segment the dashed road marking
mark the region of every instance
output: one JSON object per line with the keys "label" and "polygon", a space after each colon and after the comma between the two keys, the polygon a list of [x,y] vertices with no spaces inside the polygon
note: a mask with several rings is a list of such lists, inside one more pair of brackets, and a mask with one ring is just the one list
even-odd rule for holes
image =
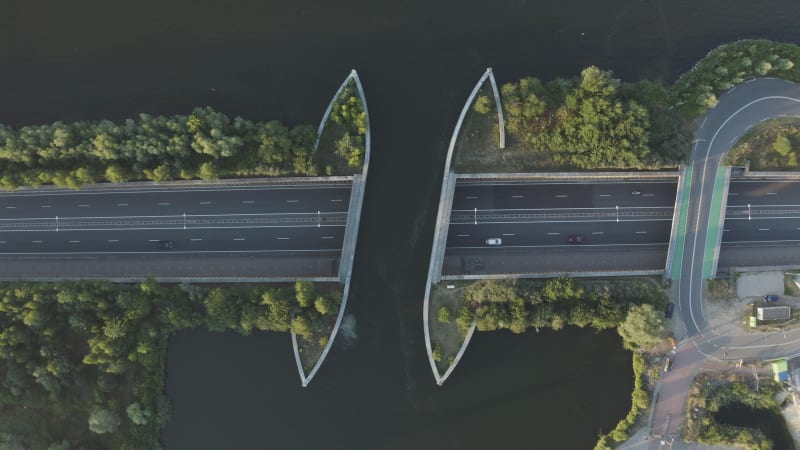
{"label": "dashed road marking", "polygon": [[42,241],[40,240],[36,240],[32,241],[32,243],[42,243]]}
{"label": "dashed road marking", "polygon": [[6,209],[16,209],[16,206],[6,206]]}
{"label": "dashed road marking", "polygon": [[343,202],[343,199],[332,199],[331,202]]}
{"label": "dashed road marking", "polygon": [[515,198],[524,198],[524,195],[513,195],[510,197]]}
{"label": "dashed road marking", "polygon": [[603,197],[612,197],[612,195],[610,194],[601,194],[598,196]]}
{"label": "dashed road marking", "polygon": [[116,243],[120,241],[115,239],[113,240],[107,240],[108,243]]}
{"label": "dashed road marking", "polygon": [[560,233],[558,232],[548,232],[547,235],[560,235]]}
{"label": "dashed road marking", "polygon": [[202,241],[202,238],[190,238],[190,241]]}
{"label": "dashed road marking", "polygon": [[300,201],[295,199],[293,200],[286,200],[287,203],[297,203]]}
{"label": "dashed road marking", "polygon": [[89,207],[89,205],[87,204],[79,204],[78,207]]}
{"label": "dashed road marking", "polygon": [[246,239],[244,238],[233,238],[234,241],[243,241]]}
{"label": "dashed road marking", "polygon": [[203,202],[198,202],[202,205],[208,205],[212,203],[213,202],[207,201],[201,201]]}
{"label": "dashed road marking", "polygon": [[322,239],[334,239],[334,237],[332,236],[322,236]]}
{"label": "dashed road marking", "polygon": [[288,240],[291,238],[287,237],[277,237],[278,240]]}
{"label": "dashed road marking", "polygon": [[128,206],[128,204],[126,203],[120,203],[118,204],[116,205],[120,207]]}
{"label": "dashed road marking", "polygon": [[468,196],[464,198],[468,199],[476,199],[479,197],[475,196]]}
{"label": "dashed road marking", "polygon": [[554,196],[557,198],[566,198],[569,196],[566,194],[559,194]]}
{"label": "dashed road marking", "polygon": [[161,206],[167,206],[171,204],[168,202],[160,202],[156,205]]}
{"label": "dashed road marking", "polygon": [[252,200],[245,200],[247,201],[242,201],[243,204],[252,204],[255,202]]}
{"label": "dashed road marking", "polygon": [[637,231],[634,233],[639,234],[647,234],[647,231]]}
{"label": "dashed road marking", "polygon": [[503,233],[502,236],[515,236],[515,234],[513,233]]}
{"label": "dashed road marking", "polygon": [[597,231],[599,232],[593,232],[590,234],[595,235],[602,235],[605,233],[601,231]]}
{"label": "dashed road marking", "polygon": [[467,234],[458,234],[457,237],[468,237],[471,235]]}
{"label": "dashed road marking", "polygon": [[41,208],[50,208],[53,206],[51,205],[41,205]]}

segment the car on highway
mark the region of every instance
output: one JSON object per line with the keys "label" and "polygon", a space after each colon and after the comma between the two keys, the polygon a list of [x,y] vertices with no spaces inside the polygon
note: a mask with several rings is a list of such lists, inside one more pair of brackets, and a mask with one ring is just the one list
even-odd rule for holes
{"label": "car on highway", "polygon": [[174,246],[174,242],[170,240],[160,240],[157,245],[159,249],[172,249]]}
{"label": "car on highway", "polygon": [[665,317],[669,319],[671,319],[673,315],[674,309],[674,303],[670,302],[668,302],[665,308]]}
{"label": "car on highway", "polygon": [[584,235],[569,235],[567,241],[571,244],[579,244],[584,242]]}
{"label": "car on highway", "polygon": [[763,301],[766,302],[774,302],[779,300],[781,298],[777,295],[771,294],[770,295],[766,295],[763,297]]}
{"label": "car on highway", "polygon": [[502,245],[502,239],[500,238],[490,238],[485,241],[487,246],[498,246]]}
{"label": "car on highway", "polygon": [[667,372],[671,370],[673,362],[672,358],[666,356],[663,369],[664,372]]}

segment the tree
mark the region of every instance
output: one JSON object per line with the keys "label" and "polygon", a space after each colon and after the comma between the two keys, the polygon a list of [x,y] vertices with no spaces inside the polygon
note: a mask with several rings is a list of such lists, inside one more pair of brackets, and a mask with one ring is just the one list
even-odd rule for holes
{"label": "tree", "polygon": [[150,410],[142,407],[138,402],[133,402],[126,408],[126,412],[131,422],[137,425],[146,425],[148,422],[151,415]]}
{"label": "tree", "polygon": [[444,306],[443,306],[439,309],[438,314],[438,321],[441,323],[450,323],[452,319],[452,315],[450,311]]}
{"label": "tree", "polygon": [[773,144],[773,150],[780,154],[780,155],[785,156],[789,155],[792,149],[790,139],[783,135],[778,136]]}
{"label": "tree", "polygon": [[117,413],[108,409],[100,407],[95,407],[91,412],[88,420],[90,432],[91,431],[97,434],[104,434],[113,432],[120,426],[120,419]]}
{"label": "tree", "polygon": [[293,318],[291,322],[291,331],[297,335],[307,339],[311,337],[313,333],[312,322],[306,316],[299,314]]}
{"label": "tree", "polygon": [[618,332],[623,339],[623,343],[626,348],[630,350],[643,350],[651,347],[656,344],[661,340],[661,336],[665,329],[665,319],[664,314],[660,311],[655,310],[650,303],[631,307],[625,319],[618,327]]}
{"label": "tree", "polygon": [[313,304],[315,295],[315,288],[313,282],[310,281],[298,280],[295,285],[295,290],[296,298],[297,302],[301,308],[305,308],[309,307]]}
{"label": "tree", "polygon": [[491,109],[490,107],[491,105],[489,97],[485,95],[479,95],[476,99],[473,107],[474,111],[482,115],[487,114]]}
{"label": "tree", "polygon": [[314,303],[315,308],[320,314],[324,316],[330,314],[333,310],[334,306],[329,298],[325,296],[318,296]]}
{"label": "tree", "polygon": [[442,355],[442,351],[440,345],[437,344],[432,351],[432,359],[437,363],[441,361]]}

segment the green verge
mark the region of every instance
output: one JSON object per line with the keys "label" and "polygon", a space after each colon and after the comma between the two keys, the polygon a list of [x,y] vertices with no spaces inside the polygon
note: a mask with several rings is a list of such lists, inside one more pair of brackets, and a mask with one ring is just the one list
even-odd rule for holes
{"label": "green verge", "polygon": [[680,215],[678,224],[678,228],[672,264],[671,277],[672,280],[679,280],[681,275],[682,262],[684,250],[688,217],[689,201],[691,192],[692,172],[693,168],[690,165],[686,170],[686,175],[684,181],[684,189],[681,204]]}
{"label": "green verge", "polygon": [[709,218],[707,226],[707,233],[704,252],[703,273],[703,278],[710,278],[713,266],[713,261],[717,246],[718,235],[721,232],[719,222],[723,197],[725,174],[726,170],[725,167],[719,167],[717,173],[709,213]]}

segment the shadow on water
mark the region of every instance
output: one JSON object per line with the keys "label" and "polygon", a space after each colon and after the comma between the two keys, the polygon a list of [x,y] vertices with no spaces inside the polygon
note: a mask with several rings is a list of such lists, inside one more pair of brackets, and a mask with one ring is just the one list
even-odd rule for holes
{"label": "shadow on water", "polygon": [[715,420],[735,426],[760,429],[773,444],[773,450],[796,450],[792,437],[787,428],[786,423],[782,415],[769,410],[759,409],[753,409],[746,405],[739,403],[734,403],[722,407],[715,415]]}

